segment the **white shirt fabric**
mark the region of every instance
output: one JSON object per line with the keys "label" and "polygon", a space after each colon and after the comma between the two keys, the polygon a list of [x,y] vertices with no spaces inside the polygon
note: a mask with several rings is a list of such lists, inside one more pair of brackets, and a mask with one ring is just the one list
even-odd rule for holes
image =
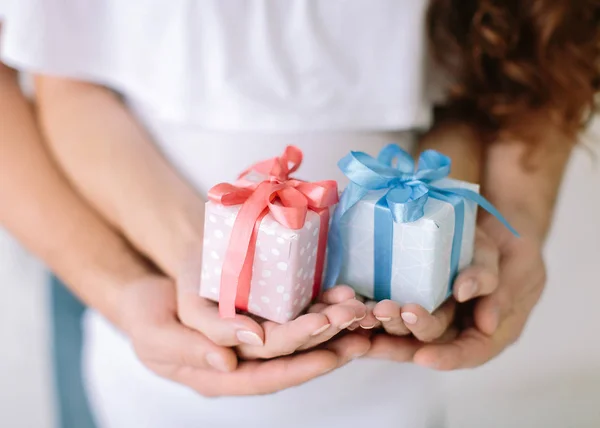
{"label": "white shirt fabric", "polygon": [[[375,153],[392,140],[407,146],[412,143],[412,130],[426,128],[430,121],[430,93],[427,83],[424,20],[427,3],[421,0],[292,0],[284,2],[261,0],[70,0],[10,0],[6,10],[1,49],[2,60],[24,71],[55,74],[104,84],[117,90],[172,164],[204,195],[213,184],[231,180],[251,163],[281,153],[287,144],[296,144],[306,154],[299,176],[306,179],[336,179],[345,182],[335,163],[351,149]],[[206,399],[183,387],[155,376],[140,364],[127,340],[98,314],[90,310],[85,319],[84,371],[92,406],[100,428],[275,427],[337,427],[420,428],[440,426],[441,408],[434,374],[407,364],[362,359],[307,384],[267,396]]]}

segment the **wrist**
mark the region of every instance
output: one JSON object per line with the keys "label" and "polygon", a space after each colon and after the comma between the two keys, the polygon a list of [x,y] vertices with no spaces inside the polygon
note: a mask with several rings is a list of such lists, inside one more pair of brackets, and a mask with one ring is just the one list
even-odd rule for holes
{"label": "wrist", "polygon": [[190,248],[195,248],[203,243],[204,213],[204,202],[196,194],[191,194],[177,201],[172,201],[150,210],[146,210],[146,215],[138,219],[133,218],[129,225],[124,225],[124,233],[133,244],[169,277],[176,278],[186,257],[190,252]]}
{"label": "wrist", "polygon": [[102,241],[93,246],[74,242],[67,243],[66,248],[75,249],[70,252],[60,250],[59,261],[49,260],[56,273],[83,302],[100,313],[117,327],[122,328],[123,324],[122,303],[124,294],[131,284],[149,276],[155,275],[155,269],[142,257],[131,248],[125,240],[115,235],[106,235]]}

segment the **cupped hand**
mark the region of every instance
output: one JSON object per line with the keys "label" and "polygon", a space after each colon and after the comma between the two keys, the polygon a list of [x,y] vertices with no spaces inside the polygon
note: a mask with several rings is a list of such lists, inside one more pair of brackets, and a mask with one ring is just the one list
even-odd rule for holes
{"label": "cupped hand", "polygon": [[401,307],[395,302],[388,300],[377,303],[372,312],[373,319],[389,334],[398,336],[411,335],[423,342],[430,342],[442,339],[446,340],[456,334],[457,330],[454,325],[457,303],[463,303],[478,297],[493,294],[498,286],[499,262],[499,252],[498,245],[479,227],[476,234],[473,262],[470,266],[461,272],[456,279],[453,288],[453,297],[431,314],[420,306],[415,304],[408,304]]}
{"label": "cupped hand", "polygon": [[[335,296],[337,300],[334,304],[319,305],[317,309],[313,308],[306,314],[284,324],[279,324],[269,321],[260,321],[247,315],[238,314],[232,319],[224,319],[219,316],[218,307],[216,303],[199,296],[199,288],[201,273],[201,263],[200,250],[196,250],[185,264],[177,282],[177,314],[182,324],[193,330],[200,332],[215,344],[224,347],[234,348],[241,359],[270,359],[315,347],[329,340],[357,319],[365,316],[366,310],[365,306],[354,299],[354,292],[347,287],[333,289],[327,292],[325,296]],[[235,368],[229,355],[225,357],[226,367],[231,370]]]}
{"label": "cupped hand", "polygon": [[[121,326],[129,337],[137,355],[144,365],[158,375],[187,386],[206,396],[254,395],[271,393],[300,384],[331,371],[366,353],[371,345],[367,339],[358,335],[348,335],[321,345],[320,349],[265,361],[239,361],[232,347],[218,345],[202,333],[182,324],[179,316],[175,284],[165,277],[152,276],[140,280],[124,289],[120,301],[122,311]],[[242,317],[231,322],[233,327],[224,322],[209,332],[214,336],[233,343],[239,342],[236,332],[256,328],[254,320]]]}
{"label": "cupped hand", "polygon": [[[377,316],[392,317],[391,321],[384,320],[383,325],[399,318],[408,310],[417,315],[417,323],[405,322],[403,326],[415,336],[398,336],[392,335],[403,330],[390,330],[391,334],[382,334],[374,337],[368,356],[403,361],[412,361],[423,366],[441,370],[449,370],[475,367],[483,364],[495,357],[519,338],[532,311],[543,291],[546,279],[541,242],[530,238],[517,238],[500,229],[499,225],[490,221],[483,224],[479,235],[474,265],[461,273],[456,281],[454,296],[459,302],[454,325],[449,324],[450,302],[439,310],[446,315],[420,313],[416,307],[397,309],[397,314],[390,310],[384,313],[377,311]],[[421,326],[425,326],[427,343],[417,340],[417,336],[423,338],[423,331],[416,333]],[[473,300],[467,306],[462,302]]]}

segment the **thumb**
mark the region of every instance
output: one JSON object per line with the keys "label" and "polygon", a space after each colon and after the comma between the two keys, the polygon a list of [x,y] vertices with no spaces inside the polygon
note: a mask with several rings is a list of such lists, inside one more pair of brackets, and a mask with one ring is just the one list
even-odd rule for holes
{"label": "thumb", "polygon": [[209,339],[220,346],[236,346],[242,344],[260,346],[264,345],[264,331],[258,322],[247,316],[238,314],[232,319],[224,319],[220,317],[217,304],[199,296],[199,292],[201,277],[201,257],[198,251],[190,253],[183,265],[177,283],[177,310],[179,318],[184,325],[205,335]]}

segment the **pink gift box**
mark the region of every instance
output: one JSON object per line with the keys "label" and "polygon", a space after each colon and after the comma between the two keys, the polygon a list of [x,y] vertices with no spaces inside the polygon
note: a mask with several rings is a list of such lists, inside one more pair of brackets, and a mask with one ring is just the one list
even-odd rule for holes
{"label": "pink gift box", "polygon": [[[309,304],[312,296],[319,236],[320,218],[316,212],[309,211],[303,229],[291,230],[284,227],[267,214],[260,223],[256,244],[248,302],[248,311],[263,318],[280,323],[289,321],[297,317]],[[201,296],[219,302],[219,297],[222,267],[235,219],[241,206],[225,206],[208,202],[206,206],[202,276],[200,292]]]}
{"label": "pink gift box", "polygon": [[320,292],[325,256],[327,235],[331,210],[338,200],[337,184],[333,181],[308,182],[292,178],[290,174],[296,171],[302,162],[302,152],[294,146],[288,146],[282,156],[257,163],[243,173],[234,184],[220,183],[210,189],[205,215],[204,244],[200,296],[219,302],[220,315],[229,318],[235,316],[236,308],[275,322],[284,323],[297,317]]}

